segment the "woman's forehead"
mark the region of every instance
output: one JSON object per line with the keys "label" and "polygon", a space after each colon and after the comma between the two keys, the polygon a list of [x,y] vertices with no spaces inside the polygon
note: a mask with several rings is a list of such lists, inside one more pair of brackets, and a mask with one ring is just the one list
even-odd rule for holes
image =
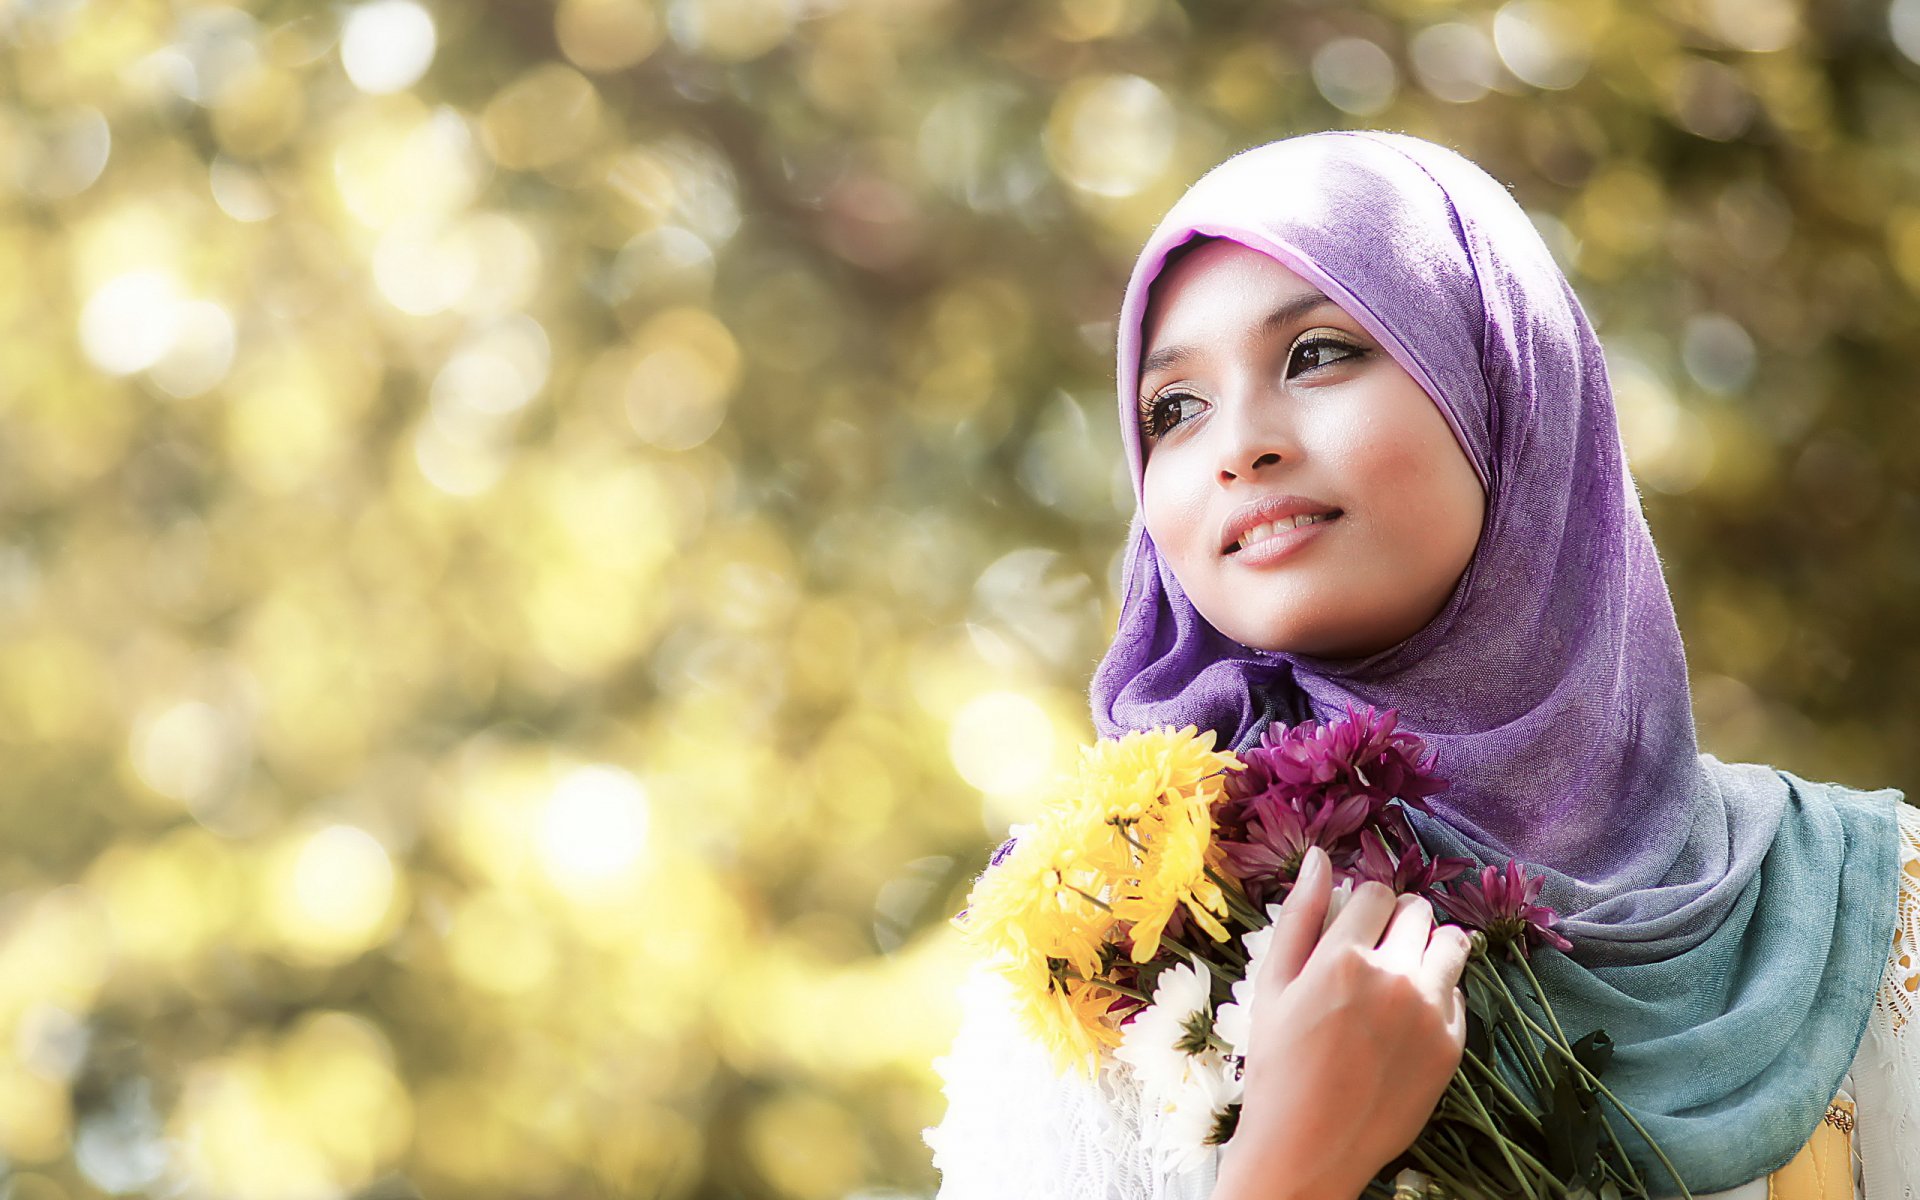
{"label": "woman's forehead", "polygon": [[1205,238],[1205,245],[1183,244],[1168,260],[1151,285],[1142,323],[1140,369],[1144,374],[1169,344],[1215,330],[1214,323],[1224,307],[1236,312],[1260,310],[1265,328],[1276,328],[1311,313],[1325,317],[1339,308],[1313,284],[1278,259],[1229,239]]}
{"label": "woman's forehead", "polygon": [[1210,237],[1198,244],[1189,242],[1167,260],[1150,285],[1144,323],[1149,326],[1164,319],[1181,298],[1203,288],[1255,291],[1262,296],[1322,295],[1314,285],[1276,258],[1230,239]]}

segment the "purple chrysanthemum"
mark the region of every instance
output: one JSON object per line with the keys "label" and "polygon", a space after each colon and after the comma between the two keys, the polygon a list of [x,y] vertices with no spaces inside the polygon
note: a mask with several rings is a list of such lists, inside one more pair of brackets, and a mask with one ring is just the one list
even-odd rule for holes
{"label": "purple chrysanthemum", "polygon": [[1223,802],[1216,806],[1215,817],[1221,849],[1254,898],[1280,890],[1292,880],[1308,847],[1320,844],[1338,869],[1357,869],[1363,853],[1360,833],[1371,826],[1385,826],[1390,837],[1405,829],[1393,869],[1397,873],[1408,849],[1418,860],[1417,840],[1392,802],[1396,800],[1425,810],[1424,798],[1446,786],[1431,770],[1420,737],[1397,729],[1395,711],[1349,706],[1345,714],[1328,722],[1307,721],[1295,726],[1269,725],[1258,746],[1243,754],[1244,769],[1228,775]]}
{"label": "purple chrysanthemum", "polygon": [[1426,895],[1437,885],[1454,879],[1472,865],[1472,860],[1456,857],[1441,857],[1428,861],[1417,842],[1410,839],[1403,840],[1397,854],[1377,828],[1369,828],[1361,834],[1361,852],[1350,870],[1357,882],[1377,881],[1389,886],[1398,894]]}
{"label": "purple chrysanthemum", "polygon": [[1545,881],[1543,876],[1528,875],[1517,861],[1510,859],[1504,869],[1488,865],[1481,870],[1478,881],[1458,880],[1432,893],[1433,901],[1461,925],[1484,932],[1494,944],[1516,946],[1524,956],[1533,945],[1547,944],[1564,952],[1572,949],[1572,944],[1552,927],[1559,921],[1555,909],[1533,903]]}
{"label": "purple chrysanthemum", "polygon": [[1275,722],[1264,731],[1260,744],[1243,755],[1247,767],[1230,781],[1229,796],[1248,795],[1283,788],[1290,791],[1365,794],[1382,804],[1393,797],[1425,811],[1424,798],[1443,789],[1446,784],[1433,774],[1419,735],[1397,730],[1397,711],[1349,706],[1343,717],[1327,722],[1307,721],[1291,727]]}
{"label": "purple chrysanthemum", "polygon": [[1258,806],[1239,840],[1221,839],[1219,845],[1234,875],[1247,887],[1249,897],[1257,906],[1276,895],[1296,877],[1307,850],[1318,844],[1340,865],[1351,855],[1349,847],[1371,812],[1365,796],[1310,806],[1298,806],[1278,800]]}

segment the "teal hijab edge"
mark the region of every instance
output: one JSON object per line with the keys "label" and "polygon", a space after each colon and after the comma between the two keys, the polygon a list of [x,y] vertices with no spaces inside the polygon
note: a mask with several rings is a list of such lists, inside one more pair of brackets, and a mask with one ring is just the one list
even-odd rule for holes
{"label": "teal hijab edge", "polygon": [[[1872,923],[1860,932],[1864,962],[1871,968],[1860,972],[1850,994],[1857,998],[1858,1012],[1845,1028],[1852,1032],[1842,1042],[1848,1049],[1828,1084],[1794,1107],[1795,1124],[1806,1130],[1787,1151],[1751,1179],[1766,1176],[1788,1165],[1815,1133],[1854,1062],[1872,1016],[1898,924],[1900,836],[1897,812],[1906,802],[1905,793],[1893,787],[1861,791],[1838,783],[1812,781],[1775,767],[1798,799],[1814,789],[1825,792],[1842,815],[1842,826],[1846,836],[1842,905],[1848,904],[1847,876],[1869,896],[1876,890],[1884,893],[1879,903],[1866,905]],[[1711,1182],[1693,1191],[1722,1191],[1750,1180]]]}
{"label": "teal hijab edge", "polygon": [[[1736,1061],[1752,1049],[1732,1020],[1724,1037],[1705,1027],[1697,1031],[1685,1062],[1649,1054],[1655,1073],[1623,1097],[1695,1195],[1724,1191],[1766,1176],[1789,1163],[1817,1129],[1859,1050],[1873,1011],[1898,919],[1899,813],[1905,794],[1894,788],[1867,790],[1809,780],[1781,768],[1769,768],[1788,787],[1790,800],[1762,869],[1748,884],[1751,902],[1740,905],[1748,917],[1712,934],[1745,948],[1751,922],[1784,923],[1770,933],[1798,954],[1826,949],[1815,961],[1825,962],[1807,1017],[1794,1034],[1792,1048],[1751,1072],[1725,1071],[1746,1081],[1731,1094],[1702,1105],[1671,1100],[1688,1092],[1707,1062]],[[1605,981],[1564,955],[1546,950],[1533,963],[1571,1037],[1590,1029],[1631,1024],[1608,1003],[1621,996],[1622,968],[1607,968]],[[1743,954],[1727,969],[1742,988],[1731,1004],[1766,1009],[1773,997],[1804,989],[1807,979],[1793,976],[1790,963],[1768,963]],[[1648,1146],[1607,1106],[1608,1119],[1655,1197],[1678,1196],[1679,1187]],[[1795,902],[1809,892],[1819,894],[1822,863],[1839,877],[1829,922],[1794,919],[1807,908]],[[1516,966],[1500,964],[1503,973],[1532,1009],[1529,986]],[[1497,1065],[1510,1084],[1524,1083],[1522,1069],[1502,1052]],[[1633,1046],[1616,1038],[1616,1053],[1631,1056]],[[1770,870],[1777,854],[1790,873]],[[1620,1090],[1605,1072],[1601,1080]]]}

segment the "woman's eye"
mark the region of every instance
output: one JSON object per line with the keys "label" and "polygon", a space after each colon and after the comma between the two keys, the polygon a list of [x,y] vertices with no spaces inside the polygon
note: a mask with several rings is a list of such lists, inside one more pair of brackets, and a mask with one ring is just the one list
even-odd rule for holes
{"label": "woman's eye", "polygon": [[[1347,342],[1327,337],[1312,337],[1295,344],[1289,358],[1287,377],[1291,378],[1301,373],[1350,358],[1355,358],[1365,353],[1364,349]],[[1303,363],[1299,370],[1294,369],[1295,364]]]}
{"label": "woman's eye", "polygon": [[1150,438],[1160,437],[1188,418],[1197,414],[1202,401],[1191,395],[1183,393],[1169,393],[1151,398],[1144,407],[1141,416],[1142,432]]}

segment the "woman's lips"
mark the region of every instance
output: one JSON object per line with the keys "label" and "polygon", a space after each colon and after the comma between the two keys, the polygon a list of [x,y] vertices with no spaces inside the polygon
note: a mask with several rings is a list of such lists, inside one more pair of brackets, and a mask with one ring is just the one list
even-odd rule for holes
{"label": "woman's lips", "polygon": [[1226,555],[1230,560],[1249,567],[1262,566],[1286,558],[1338,522],[1344,514],[1338,514],[1279,531],[1254,544]]}

